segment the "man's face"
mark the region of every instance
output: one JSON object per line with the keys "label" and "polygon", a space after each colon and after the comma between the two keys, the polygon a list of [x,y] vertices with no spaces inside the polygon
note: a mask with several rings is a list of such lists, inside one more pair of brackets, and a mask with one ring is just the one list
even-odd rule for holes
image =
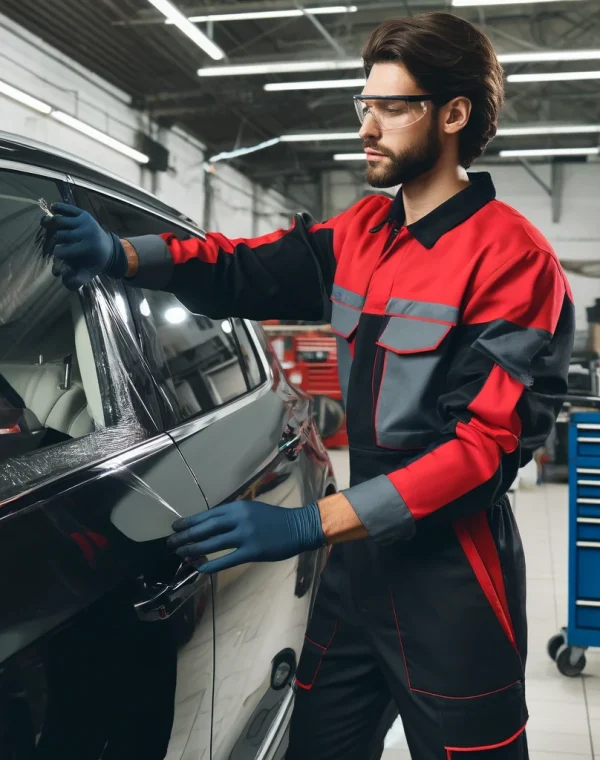
{"label": "man's face", "polygon": [[[426,102],[426,112],[419,102],[409,104],[410,114],[403,120],[399,114],[408,107],[405,102],[367,100],[366,104],[385,126],[403,124],[400,128],[384,128],[371,113],[366,118],[359,133],[367,156],[367,182],[375,188],[387,188],[406,183],[431,170],[439,160],[442,150],[436,110],[430,100]],[[393,63],[380,63],[374,65],[363,91],[363,96],[408,95],[424,94],[403,66]]]}

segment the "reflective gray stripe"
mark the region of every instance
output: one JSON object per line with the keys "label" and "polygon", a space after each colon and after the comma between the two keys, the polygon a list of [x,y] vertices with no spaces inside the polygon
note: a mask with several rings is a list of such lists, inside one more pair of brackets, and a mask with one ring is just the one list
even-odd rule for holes
{"label": "reflective gray stripe", "polygon": [[334,284],[332,291],[332,298],[339,302],[357,309],[362,309],[366,298],[354,292]]}
{"label": "reflective gray stripe", "polygon": [[348,338],[356,328],[360,319],[361,313],[360,311],[349,307],[334,301],[332,303],[332,313],[331,326],[334,331],[343,337]]}
{"label": "reflective gray stripe", "polygon": [[387,305],[386,313],[396,315],[403,315],[448,322],[454,325],[458,323],[459,312],[458,308],[452,306],[430,302],[423,302],[404,299],[391,298]]}
{"label": "reflective gray stripe", "polygon": [[136,237],[125,238],[133,247],[138,255],[139,263],[139,268],[137,273],[134,277],[126,279],[126,283],[136,287],[159,290],[165,286],[171,278],[174,265],[171,254],[165,241],[157,235],[145,235]]}
{"label": "reflective gray stripe", "polygon": [[435,349],[453,327],[450,325],[416,319],[392,316],[389,321],[378,342],[382,346],[398,353],[415,353]]}
{"label": "reflective gray stripe", "polygon": [[533,386],[533,378],[531,372],[531,364],[535,356],[551,341],[552,337],[550,332],[537,328],[525,328],[504,320],[496,320],[485,327],[483,331],[473,344],[473,348],[490,358],[516,380],[528,387]]}
{"label": "reflective gray stripe", "polygon": [[390,544],[399,540],[407,540],[413,537],[416,531],[415,521],[404,501],[387,476],[381,475],[342,492],[351,504],[372,539],[383,544]]}

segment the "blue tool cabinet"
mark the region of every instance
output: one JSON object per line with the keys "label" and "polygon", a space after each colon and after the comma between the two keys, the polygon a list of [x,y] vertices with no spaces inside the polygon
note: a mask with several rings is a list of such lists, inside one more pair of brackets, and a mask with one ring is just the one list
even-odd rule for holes
{"label": "blue tool cabinet", "polygon": [[548,641],[548,654],[555,660],[560,673],[571,677],[578,676],[586,666],[585,650],[589,647],[600,647],[600,412],[572,413],[569,428],[569,538],[568,625]]}

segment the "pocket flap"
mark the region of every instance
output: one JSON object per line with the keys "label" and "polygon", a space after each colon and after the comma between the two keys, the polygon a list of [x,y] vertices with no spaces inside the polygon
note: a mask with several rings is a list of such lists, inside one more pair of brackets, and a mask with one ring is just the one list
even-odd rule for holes
{"label": "pocket flap", "polygon": [[451,329],[453,325],[402,316],[392,316],[378,341],[378,345],[399,354],[409,354],[434,350],[438,347]]}
{"label": "pocket flap", "polygon": [[337,334],[348,339],[357,327],[361,315],[361,311],[333,300],[332,303],[332,313],[331,326],[333,331]]}
{"label": "pocket flap", "polygon": [[502,746],[517,738],[522,731],[528,719],[528,715],[522,682],[518,682],[501,691],[468,699],[446,699],[441,709],[441,728],[444,747],[457,753],[472,751],[476,748],[483,750]]}

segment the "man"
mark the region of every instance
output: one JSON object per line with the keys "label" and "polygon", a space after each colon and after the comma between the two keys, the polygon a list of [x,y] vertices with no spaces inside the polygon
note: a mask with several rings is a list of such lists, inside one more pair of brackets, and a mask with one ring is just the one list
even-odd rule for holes
{"label": "man", "polygon": [[564,394],[574,325],[572,297],[554,252],[539,231],[513,209],[497,201],[490,175],[465,173],[495,133],[503,96],[503,74],[489,40],[472,25],[452,15],[436,13],[386,22],[373,32],[363,52],[368,79],[362,95],[355,98],[367,161],[367,179],[373,187],[403,186],[395,201],[375,194],[322,225],[298,214],[291,229],[257,239],[232,241],[219,234],[182,242],[171,234],[118,241],[83,211],[59,204],[45,225],[56,234],[55,258],[65,263],[64,284],[75,289],[98,273],[130,278],[130,284],[172,291],[190,308],[212,316],[317,320],[328,315],[338,336],[340,377],[346,401],[351,467],[350,489],[293,511],[249,501],[225,505],[177,523],[169,544],[182,556],[193,558],[234,548],[201,568],[209,573],[247,561],[280,560],[327,543],[332,546],[297,672],[297,696],[287,760],[370,760],[381,719],[393,702],[401,714],[413,760],[477,760],[525,760],[526,756],[524,683],[526,640],[524,559],[520,540],[506,494],[519,468],[549,434]]}

